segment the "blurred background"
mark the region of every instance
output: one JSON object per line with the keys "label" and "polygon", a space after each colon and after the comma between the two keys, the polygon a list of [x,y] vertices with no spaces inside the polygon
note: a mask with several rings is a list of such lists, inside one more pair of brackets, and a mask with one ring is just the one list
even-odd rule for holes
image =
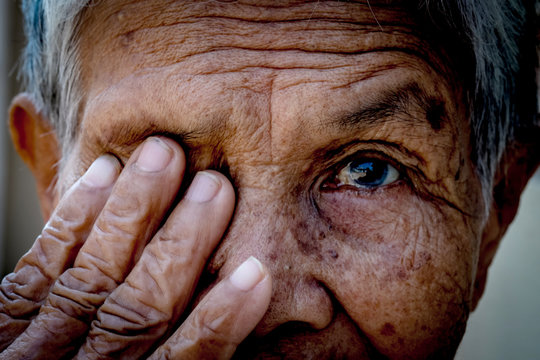
{"label": "blurred background", "polygon": [[[540,173],[538,172],[530,182],[523,196],[518,215],[501,245],[490,271],[486,290],[477,310],[472,314],[467,331],[456,358],[460,360],[540,359]],[[7,127],[7,111],[10,100],[17,91],[16,65],[24,40],[20,19],[18,4],[15,0],[0,0],[0,113],[2,117],[0,123],[0,271],[4,274],[10,272],[21,255],[26,252],[41,229],[42,221],[36,197],[33,180],[29,171],[16,155],[9,139]]]}

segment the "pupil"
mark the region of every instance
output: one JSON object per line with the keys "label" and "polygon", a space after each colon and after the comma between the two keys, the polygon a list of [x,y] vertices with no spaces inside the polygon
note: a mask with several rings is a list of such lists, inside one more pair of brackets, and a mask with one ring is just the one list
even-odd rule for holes
{"label": "pupil", "polygon": [[351,176],[355,182],[361,185],[375,186],[379,185],[383,183],[387,175],[388,169],[384,162],[370,160],[370,161],[362,160],[364,161],[355,161],[351,162],[350,167]]}

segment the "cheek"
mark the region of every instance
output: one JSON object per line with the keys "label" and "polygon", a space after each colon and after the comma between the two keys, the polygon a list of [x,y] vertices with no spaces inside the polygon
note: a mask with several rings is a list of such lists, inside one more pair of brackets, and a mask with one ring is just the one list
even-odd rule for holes
{"label": "cheek", "polygon": [[402,185],[386,189],[384,193],[359,194],[353,191],[340,191],[321,193],[319,204],[321,215],[332,225],[341,256],[340,261],[324,271],[330,286],[345,309],[376,346],[387,355],[403,355],[405,350],[412,356],[419,357],[446,345],[451,346],[460,339],[468,312],[476,253],[476,239],[467,219],[453,209],[422,199]]}

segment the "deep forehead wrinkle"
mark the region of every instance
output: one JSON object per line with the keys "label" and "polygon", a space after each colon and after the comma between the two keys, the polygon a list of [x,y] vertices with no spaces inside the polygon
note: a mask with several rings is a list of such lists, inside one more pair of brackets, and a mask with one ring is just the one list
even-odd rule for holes
{"label": "deep forehead wrinkle", "polygon": [[[309,2],[278,2],[274,4],[248,4],[241,2],[195,2],[185,1],[169,3],[164,7],[157,2],[130,3],[120,8],[112,6],[99,6],[88,10],[85,24],[91,24],[93,19],[107,19],[107,34],[102,34],[115,40],[118,46],[133,54],[144,54],[153,55],[156,48],[166,49],[166,53],[177,61],[193,55],[223,49],[282,50],[297,50],[312,52],[351,54],[377,50],[383,43],[385,48],[413,48],[420,54],[427,44],[422,44],[421,37],[414,22],[404,9],[394,5],[368,12],[366,3],[348,3],[327,1]],[[163,31],[169,35],[163,37]]]}
{"label": "deep forehead wrinkle", "polygon": [[[437,131],[441,129],[447,120],[447,115],[442,100],[426,93],[416,82],[411,82],[394,89],[390,89],[383,92],[357,109],[351,113],[339,117],[333,123],[341,128],[373,127],[391,119],[395,120],[397,114],[406,114],[405,119],[409,120],[413,120],[427,121],[433,130]],[[421,118],[410,113],[414,109],[420,109]],[[405,120],[401,117],[401,121]]]}
{"label": "deep forehead wrinkle", "polygon": [[[393,4],[382,6],[372,1],[373,14],[367,7],[367,3],[332,1],[305,2],[301,1],[273,2],[251,2],[185,1],[165,2],[166,7],[159,1],[137,2],[99,2],[87,9],[82,32],[82,57],[89,59],[84,63],[83,79],[91,79],[94,83],[98,76],[114,81],[145,68],[161,68],[180,64],[178,72],[196,74],[235,71],[239,69],[253,67],[276,68],[325,68],[350,64],[350,57],[374,53],[403,53],[417,57],[427,63],[438,72],[443,73],[447,71],[438,56],[404,8]],[[108,53],[111,60],[121,56],[124,66],[100,63],[102,53]],[[106,27],[93,27],[106,22]]]}
{"label": "deep forehead wrinkle", "polygon": [[[134,19],[126,15],[140,10],[140,1],[137,0],[123,3],[105,2],[107,6],[102,9],[103,20],[118,22],[125,31],[138,30],[143,22],[149,22],[156,26],[166,26],[181,22],[206,18],[241,19],[245,21],[260,22],[292,22],[296,21],[325,19],[343,22],[373,24],[379,22],[382,26],[388,21],[394,23],[395,15],[399,13],[399,19],[403,24],[412,25],[414,22],[411,17],[405,17],[402,12],[406,7],[395,1],[366,1],[248,1],[169,1],[165,2],[153,1],[145,4],[147,10],[144,14],[139,12]],[[159,19],[153,15],[160,13]]]}

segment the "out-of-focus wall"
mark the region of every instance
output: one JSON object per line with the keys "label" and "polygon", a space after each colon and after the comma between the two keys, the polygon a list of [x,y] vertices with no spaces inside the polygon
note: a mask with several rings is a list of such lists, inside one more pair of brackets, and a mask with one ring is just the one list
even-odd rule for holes
{"label": "out-of-focus wall", "polygon": [[[6,108],[7,92],[7,81],[6,77],[7,71],[6,57],[1,55],[6,53],[8,48],[7,41],[8,41],[7,20],[7,2],[0,2],[0,108],[3,112]],[[5,126],[2,126],[0,132],[0,249],[4,249],[4,237],[1,232],[5,229],[5,220],[7,188],[7,172],[4,170],[7,168],[8,160],[7,150],[8,150]],[[0,269],[3,269],[3,256],[0,256]]]}
{"label": "out-of-focus wall", "polygon": [[515,359],[526,360],[540,360],[540,263],[539,259],[540,255],[540,171],[538,171],[528,185],[523,195],[517,217],[502,242],[490,269],[486,289],[477,309],[470,318],[467,331],[456,359],[461,360]]}
{"label": "out-of-focus wall", "polygon": [[0,211],[0,260],[2,273],[10,272],[19,258],[29,247],[40,230],[43,224],[36,200],[36,193],[32,176],[28,169],[16,154],[9,138],[7,125],[8,115],[8,107],[11,99],[18,90],[16,65],[24,42],[24,38],[20,18],[19,1],[9,0],[0,0],[0,28],[2,41],[0,57],[0,64],[6,65],[1,68],[0,83],[1,94],[0,101],[1,108],[0,133],[0,148],[4,153],[4,162],[0,170],[0,179],[3,179],[3,189],[0,181],[0,193],[2,197]]}
{"label": "out-of-focus wall", "polygon": [[[457,355],[458,360],[468,360],[540,359],[540,266],[540,176],[538,172],[525,192],[517,218],[503,242],[491,268],[486,291],[477,311],[472,315],[467,332]],[[3,116],[0,122],[0,267],[4,274],[12,269],[18,259],[31,245],[34,239],[41,229],[42,223],[31,174],[15,154],[7,135],[7,107],[11,98],[16,90],[14,65],[20,51],[23,41],[17,5],[14,0],[0,0],[0,112]]]}

